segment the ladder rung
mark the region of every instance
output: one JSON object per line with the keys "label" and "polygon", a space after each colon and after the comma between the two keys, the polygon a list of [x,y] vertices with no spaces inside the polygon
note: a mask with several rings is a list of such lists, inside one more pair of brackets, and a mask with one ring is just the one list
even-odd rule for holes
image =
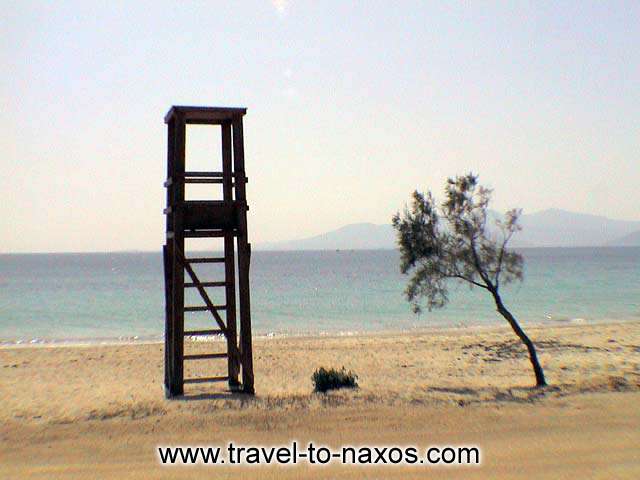
{"label": "ladder rung", "polygon": [[[239,236],[239,231],[237,230],[224,231],[220,230],[186,230],[183,234],[183,238],[202,238],[223,237],[228,234],[235,236]],[[171,231],[166,234],[166,239],[174,239],[174,232]]]}
{"label": "ladder rung", "polygon": [[[196,312],[209,311],[209,308],[206,306],[188,306],[184,307],[184,312]],[[226,309],[226,305],[214,305],[215,310],[224,310]]]}
{"label": "ladder rung", "polygon": [[206,330],[200,330],[186,331],[184,332],[184,336],[202,336],[219,335],[223,334],[223,331],[219,329],[210,329]]}
{"label": "ladder rung", "polygon": [[[223,287],[227,285],[227,283],[223,281],[215,281],[211,282],[200,282],[199,286],[205,287]],[[197,285],[191,282],[187,282],[183,284],[185,288],[195,288],[199,285]]]}
{"label": "ladder rung", "polygon": [[220,178],[186,178],[184,183],[195,184],[220,184],[224,182],[224,180]]}
{"label": "ladder rung", "polygon": [[[225,176],[224,176],[223,172],[186,172],[184,177],[177,177],[176,182],[182,180],[186,183],[224,183]],[[237,173],[229,176],[229,177],[245,183],[248,183],[249,178]],[[170,176],[163,184],[165,188],[170,186],[174,183],[174,179]]]}
{"label": "ladder rung", "polygon": [[216,377],[202,377],[198,378],[184,379],[184,383],[187,384],[199,383],[216,382],[221,382],[228,381],[229,377],[227,376],[220,376]]}
{"label": "ladder rung", "polygon": [[238,235],[237,230],[228,231],[216,230],[195,230],[193,231],[184,231],[184,238],[194,238],[217,237],[223,237],[228,234]]}
{"label": "ladder rung", "polygon": [[223,177],[224,173],[223,172],[215,171],[189,171],[184,173],[185,177],[201,177],[216,178]]}
{"label": "ladder rung", "polygon": [[213,353],[211,354],[197,354],[185,355],[183,356],[184,360],[193,360],[210,359],[221,358],[225,358],[229,355],[226,353]]}
{"label": "ladder rung", "polygon": [[187,259],[185,260],[189,263],[224,263],[225,261],[225,257],[217,257],[205,258],[199,257],[201,258],[193,258]]}

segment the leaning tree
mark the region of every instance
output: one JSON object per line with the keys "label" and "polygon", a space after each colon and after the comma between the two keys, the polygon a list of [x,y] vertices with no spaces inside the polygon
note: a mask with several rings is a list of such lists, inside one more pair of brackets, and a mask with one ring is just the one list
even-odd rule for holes
{"label": "leaning tree", "polygon": [[416,313],[420,312],[422,300],[426,300],[427,309],[443,308],[448,302],[448,282],[455,281],[486,290],[492,296],[498,311],[506,320],[527,349],[538,387],[546,385],[543,370],[538,360],[535,347],[512,314],[505,306],[500,294],[500,286],[523,279],[523,259],[520,254],[506,247],[515,233],[522,229],[518,222],[521,211],[516,209],[508,211],[503,219],[495,219],[495,229],[488,226],[488,207],[491,196],[491,190],[479,185],[477,175],[471,174],[448,179],[445,190],[445,199],[439,206],[430,191],[425,195],[417,191],[413,193],[411,206],[393,216],[393,225],[396,230],[401,258],[401,273],[412,275],[405,292]]}

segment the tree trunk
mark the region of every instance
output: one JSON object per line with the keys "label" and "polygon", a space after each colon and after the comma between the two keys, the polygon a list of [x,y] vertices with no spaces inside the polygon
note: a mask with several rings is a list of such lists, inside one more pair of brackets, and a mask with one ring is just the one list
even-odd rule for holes
{"label": "tree trunk", "polygon": [[526,346],[529,354],[530,361],[533,367],[536,379],[536,387],[542,387],[547,385],[542,368],[538,360],[534,344],[525,333],[519,325],[517,321],[513,316],[506,308],[502,302],[501,298],[497,291],[493,291],[492,293],[499,313],[506,319],[516,334]]}

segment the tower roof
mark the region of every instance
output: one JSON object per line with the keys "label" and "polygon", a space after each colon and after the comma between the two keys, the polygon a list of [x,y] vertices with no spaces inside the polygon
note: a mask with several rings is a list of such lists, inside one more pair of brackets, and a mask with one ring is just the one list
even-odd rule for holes
{"label": "tower roof", "polygon": [[165,123],[167,123],[173,118],[179,115],[184,117],[186,124],[220,124],[226,121],[230,121],[234,119],[239,118],[246,114],[246,108],[220,107],[190,106],[172,106],[165,116]]}

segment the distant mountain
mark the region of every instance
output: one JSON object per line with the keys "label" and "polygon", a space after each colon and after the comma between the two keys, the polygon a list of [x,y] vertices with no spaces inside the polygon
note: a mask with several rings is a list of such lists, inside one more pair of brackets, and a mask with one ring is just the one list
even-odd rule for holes
{"label": "distant mountain", "polygon": [[255,246],[259,249],[280,250],[310,250],[361,249],[390,249],[395,248],[395,232],[391,225],[378,225],[370,223],[359,223],[347,225],[332,231],[304,239],[280,242],[267,243]]}
{"label": "distant mountain", "polygon": [[608,243],[609,246],[636,246],[636,247],[640,246],[640,230],[631,233],[622,237],[616,239]]}
{"label": "distant mountain", "polygon": [[[521,221],[523,228],[514,238],[512,243],[513,247],[562,247],[620,245],[640,245],[640,221],[629,221],[615,220],[600,216],[570,212],[556,209],[551,209],[522,216]],[[396,249],[396,235],[391,225],[378,225],[370,223],[359,223],[347,225],[338,229],[305,239],[268,243],[256,245],[256,249],[282,250],[320,250],[351,249]],[[490,212],[490,217],[497,218],[500,213]]]}
{"label": "distant mountain", "polygon": [[602,246],[620,237],[640,229],[640,222],[615,220],[602,216],[570,212],[557,209],[550,209],[528,215],[523,215],[522,222],[523,230],[518,236],[536,246]]}

